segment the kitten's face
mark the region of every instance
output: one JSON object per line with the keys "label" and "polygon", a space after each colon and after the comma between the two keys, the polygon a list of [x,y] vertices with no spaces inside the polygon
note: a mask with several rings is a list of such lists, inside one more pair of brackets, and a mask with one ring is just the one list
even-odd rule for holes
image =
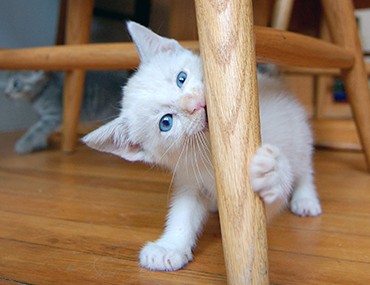
{"label": "kitten's face", "polygon": [[46,73],[42,71],[22,71],[16,73],[12,76],[9,79],[5,89],[5,95],[9,98],[14,100],[23,99],[27,100],[31,100],[37,96],[45,86],[48,80],[48,77]]}
{"label": "kitten's face", "polygon": [[138,49],[142,62],[139,68],[124,88],[121,114],[118,118],[85,137],[84,141],[91,147],[117,154],[129,160],[137,160],[168,165],[175,163],[186,145],[190,144],[194,137],[202,136],[207,127],[204,90],[202,80],[201,60],[198,56],[181,47],[176,41],[162,38],[141,26],[131,23],[129,29]]}
{"label": "kitten's face", "polygon": [[121,117],[127,124],[130,136],[133,141],[142,145],[148,151],[147,155],[151,155],[155,161],[166,152],[171,153],[180,151],[184,143],[188,138],[205,129],[206,125],[205,99],[202,80],[201,65],[199,57],[185,50],[184,50],[176,53],[167,52],[157,56],[145,65],[141,66],[137,72],[130,80],[124,89],[124,97]]}

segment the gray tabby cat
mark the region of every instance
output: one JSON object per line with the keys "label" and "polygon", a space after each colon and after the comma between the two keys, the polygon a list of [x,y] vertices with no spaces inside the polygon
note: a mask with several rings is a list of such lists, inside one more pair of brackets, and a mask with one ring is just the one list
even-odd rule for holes
{"label": "gray tabby cat", "polygon": [[[26,133],[18,140],[15,146],[15,151],[19,154],[26,154],[35,151],[47,148],[49,135],[57,129],[61,125],[62,119],[63,83],[63,73],[59,72],[31,71],[14,72],[16,73],[9,77],[5,91],[5,95],[11,99],[16,100],[21,99],[29,101],[40,117],[38,121],[28,129]],[[80,119],[83,121],[105,121],[119,114],[119,103],[121,99],[121,87],[124,82],[124,75],[117,72],[87,72],[86,76],[85,89]]]}

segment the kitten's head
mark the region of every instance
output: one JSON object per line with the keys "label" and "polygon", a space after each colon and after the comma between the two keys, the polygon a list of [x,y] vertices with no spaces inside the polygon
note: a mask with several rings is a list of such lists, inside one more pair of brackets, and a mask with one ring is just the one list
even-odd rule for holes
{"label": "kitten's head", "polygon": [[118,118],[94,131],[83,138],[84,142],[91,147],[101,151],[113,153],[131,161],[141,160],[147,162],[165,165],[170,167],[176,162],[186,145],[192,144],[188,142],[204,134],[205,129],[207,128],[204,91],[202,79],[202,69],[200,57],[182,47],[177,41],[159,36],[148,29],[130,21],[127,26],[130,34],[138,50],[141,62],[137,71],[128,81],[123,90],[122,110]]}
{"label": "kitten's head", "polygon": [[20,99],[31,100],[37,96],[45,87],[48,82],[49,78],[48,74],[43,71],[21,71],[15,73],[9,77],[5,90],[5,94],[8,98],[16,100]]}

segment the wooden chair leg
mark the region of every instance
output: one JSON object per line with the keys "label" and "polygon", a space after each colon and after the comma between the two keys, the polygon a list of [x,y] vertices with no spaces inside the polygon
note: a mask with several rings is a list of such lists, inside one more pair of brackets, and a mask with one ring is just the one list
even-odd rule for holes
{"label": "wooden chair leg", "polygon": [[225,261],[229,284],[268,284],[267,240],[266,235],[265,215],[262,202],[252,191],[247,175],[249,162],[256,149],[260,144],[259,113],[256,78],[256,63],[255,56],[252,5],[252,0],[245,1],[233,0],[196,0],[196,10],[200,44],[207,94],[207,107],[209,119],[211,140],[218,196],[218,201]]}
{"label": "wooden chair leg", "polygon": [[[77,130],[83,94],[85,74],[84,70],[73,70],[65,72],[64,90],[63,99],[63,136],[62,149],[66,152],[70,152],[74,150],[77,138]],[[66,44],[81,44],[88,43],[90,38],[90,31],[92,18],[93,4],[94,0],[69,0],[67,6]]]}
{"label": "wooden chair leg", "polygon": [[272,27],[277,29],[288,30],[289,24],[294,3],[294,0],[276,0],[275,3],[273,13],[272,21],[271,25]]}
{"label": "wooden chair leg", "polygon": [[365,155],[369,173],[370,171],[370,96],[368,84],[368,80],[364,60],[354,13],[354,9],[352,0],[322,0],[322,3],[332,39],[338,44],[353,52],[355,56],[355,61],[353,67],[349,69],[342,70],[342,74],[344,79],[346,91],[348,95],[354,118]]}

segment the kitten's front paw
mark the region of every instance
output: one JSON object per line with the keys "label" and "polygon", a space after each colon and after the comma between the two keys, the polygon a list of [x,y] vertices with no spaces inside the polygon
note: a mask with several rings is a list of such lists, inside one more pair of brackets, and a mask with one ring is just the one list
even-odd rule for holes
{"label": "kitten's front paw", "polygon": [[17,141],[17,142],[14,149],[16,153],[21,154],[27,154],[32,152],[33,150],[32,146],[28,144],[23,142],[24,141]]}
{"label": "kitten's front paw", "polygon": [[26,154],[30,153],[34,151],[45,149],[47,148],[47,139],[44,139],[44,138],[36,140],[31,138],[31,137],[26,136],[24,137],[23,137],[16,142],[15,149],[16,153],[21,154]]}
{"label": "kitten's front paw", "polygon": [[185,250],[173,248],[166,247],[159,245],[155,242],[148,242],[141,251],[139,257],[140,265],[145,268],[150,270],[157,271],[174,271],[183,268],[186,264],[192,260],[192,254],[191,249]]}
{"label": "kitten's front paw", "polygon": [[270,204],[280,198],[287,199],[291,186],[291,174],[289,165],[282,155],[277,147],[271,145],[265,144],[258,149],[251,162],[250,169],[251,184],[254,191],[258,193],[265,203]]}
{"label": "kitten's front paw", "polygon": [[322,212],[321,206],[319,201],[316,197],[308,198],[309,197],[304,198],[300,198],[294,199],[294,196],[290,204],[290,208],[293,213],[299,216],[305,217],[306,216],[317,216],[321,214]]}

